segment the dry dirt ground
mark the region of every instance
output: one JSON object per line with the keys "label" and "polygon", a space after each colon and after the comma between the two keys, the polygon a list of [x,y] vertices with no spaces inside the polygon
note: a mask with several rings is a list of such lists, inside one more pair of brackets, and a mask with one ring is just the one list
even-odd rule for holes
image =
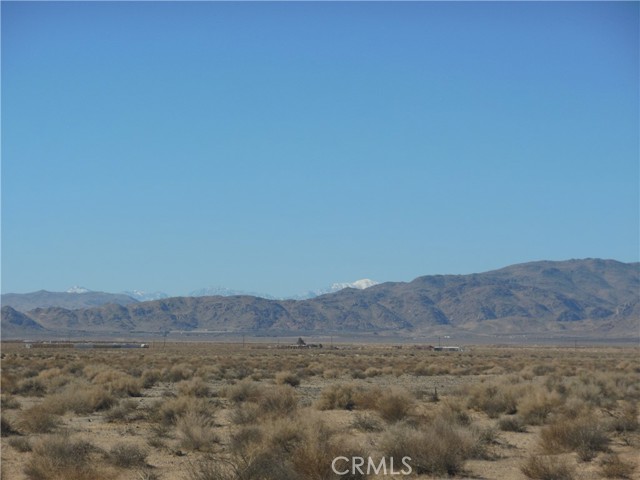
{"label": "dry dirt ground", "polygon": [[[640,478],[640,429],[638,423],[640,361],[637,348],[467,347],[464,352],[440,353],[413,347],[342,345],[337,349],[282,350],[269,345],[173,344],[141,350],[81,350],[70,348],[25,348],[22,344],[2,344],[2,408],[1,471],[3,480],[72,478],[52,462],[46,474],[29,467],[36,462],[41,442],[53,437],[85,440],[93,446],[89,458],[91,473],[73,478],[196,480],[210,480],[242,477],[198,476],[195,470],[205,459],[226,464],[240,431],[276,422],[294,424],[317,418],[347,444],[384,457],[384,437],[396,432],[398,445],[405,440],[402,433],[422,429],[447,412],[458,412],[466,432],[484,432],[481,454],[468,454],[454,472],[429,471],[407,475],[370,475],[365,478],[462,478],[520,480],[529,478],[566,479]],[[584,449],[541,438],[555,424],[585,417],[602,426],[605,444],[593,446],[592,455],[583,455]],[[187,416],[192,405],[206,405],[213,412],[196,417],[207,427],[203,442],[194,446],[185,441],[186,427],[180,427],[181,416]],[[56,411],[53,403],[74,397],[74,392],[97,387],[111,401],[85,409],[72,407]],[[247,413],[264,407],[265,392],[280,387],[291,391],[296,404],[269,414]],[[532,456],[557,459],[569,468],[565,474],[524,474],[522,467]],[[117,445],[138,446],[144,460],[130,465],[108,461],[108,453]],[[376,401],[391,392],[401,392],[399,412],[386,413],[383,402]],[[189,405],[172,419],[163,404],[189,397]],[[49,429],[30,421],[49,407],[56,424]],[[501,419],[517,417],[524,419],[521,432],[501,427]],[[327,394],[341,384],[355,395],[353,402]],[[604,463],[614,457],[621,468],[605,470]],[[306,473],[297,478],[344,478]],[[514,405],[504,407],[496,399],[506,399]],[[356,426],[365,417],[371,428]],[[239,420],[239,411],[249,415],[248,420]],[[251,393],[249,386],[257,386],[261,393]],[[259,473],[245,478],[262,478]]]}

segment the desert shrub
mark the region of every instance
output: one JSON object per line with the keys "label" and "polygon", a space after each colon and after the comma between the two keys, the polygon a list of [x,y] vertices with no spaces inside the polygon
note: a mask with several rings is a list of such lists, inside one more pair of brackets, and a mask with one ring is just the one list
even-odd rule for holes
{"label": "desert shrub", "polygon": [[383,430],[383,425],[379,419],[375,416],[369,413],[356,413],[352,422],[352,426],[357,429],[364,432],[379,432]]}
{"label": "desert shrub", "polygon": [[233,424],[240,425],[255,423],[260,415],[260,409],[257,404],[253,403],[244,403],[237,405],[231,410],[230,419]]}
{"label": "desert shrub", "polygon": [[170,398],[166,400],[158,406],[156,415],[160,422],[166,425],[175,425],[179,416],[183,416],[188,412],[196,413],[204,417],[212,417],[215,411],[215,407],[212,403],[202,399],[184,396],[174,398]]}
{"label": "desert shrub", "polygon": [[284,385],[290,385],[291,387],[295,387],[299,386],[300,382],[299,376],[293,373],[289,372],[278,372],[275,376],[275,380],[277,384]]}
{"label": "desert shrub", "polygon": [[113,465],[122,468],[142,467],[146,465],[147,452],[137,445],[128,443],[117,443],[106,453],[106,459]]}
{"label": "desert shrub", "polygon": [[417,429],[400,424],[395,425],[384,434],[381,441],[381,449],[387,457],[402,458],[406,456],[411,457],[411,465],[415,473],[419,474],[446,475],[455,475],[462,470],[465,460],[472,457],[474,449],[474,440],[470,432],[460,426],[446,422],[441,419],[436,419],[433,423]]}
{"label": "desert shrub", "polygon": [[354,384],[334,383],[324,388],[321,392],[320,397],[316,403],[316,407],[321,410],[341,409],[350,410],[354,409],[356,405],[356,394],[358,389]]}
{"label": "desert shrub", "polygon": [[626,479],[631,478],[635,469],[634,465],[624,461],[616,454],[606,454],[600,461],[600,473],[606,478],[621,478]]}
{"label": "desert shrub", "polygon": [[25,466],[24,472],[29,480],[92,480],[104,478],[99,472],[95,470],[90,459],[90,454],[96,449],[91,443],[78,439],[73,439],[65,435],[54,435],[43,439],[33,445],[33,454]]}
{"label": "desert shrub", "polygon": [[287,385],[282,385],[266,389],[260,399],[258,404],[260,413],[266,415],[280,416],[289,415],[297,409],[298,405],[298,398],[293,388]]}
{"label": "desert shrub", "polygon": [[42,407],[53,413],[61,415],[69,411],[79,414],[85,414],[110,408],[116,401],[115,397],[109,392],[101,386],[86,386],[70,385],[63,392],[52,395],[46,397],[42,403]]}
{"label": "desert shrub", "polygon": [[134,413],[137,408],[137,404],[134,400],[130,399],[123,399],[116,405],[104,413],[104,417],[106,421],[111,422],[126,421],[130,421],[134,419]]}
{"label": "desert shrub", "polygon": [[383,391],[381,395],[377,397],[375,408],[383,419],[388,422],[397,422],[405,418],[414,407],[415,403],[415,398],[406,390],[396,387],[392,387],[391,389]]}
{"label": "desert shrub", "polygon": [[86,376],[93,384],[101,386],[115,395],[122,396],[141,396],[142,380],[121,371],[101,366],[87,366],[84,370]]}
{"label": "desert shrub", "polygon": [[20,427],[29,432],[34,433],[49,433],[55,430],[60,424],[58,417],[41,405],[36,405],[21,412],[19,422]]}
{"label": "desert shrub", "polygon": [[187,471],[187,476],[188,480],[239,480],[240,477],[234,471],[232,466],[228,463],[217,457],[209,456],[211,457],[205,457],[194,463],[189,464]]}
{"label": "desert shrub", "polygon": [[36,378],[27,378],[18,382],[18,383],[11,393],[24,396],[31,396],[42,397],[47,393],[47,389],[45,383],[42,379]]}
{"label": "desert shrub", "polygon": [[117,395],[122,396],[138,397],[142,395],[141,391],[142,389],[142,380],[139,378],[135,378],[124,373],[123,375],[109,383],[108,386],[109,391]]}
{"label": "desert shrub", "polygon": [[538,480],[572,480],[574,477],[574,470],[566,461],[550,456],[532,455],[521,466],[521,470],[524,475],[531,479]]}
{"label": "desert shrub", "polygon": [[511,389],[504,385],[489,385],[481,384],[471,390],[468,402],[468,406],[485,412],[491,418],[496,418],[501,414],[513,414],[517,412],[516,403],[516,399]]}
{"label": "desert shrub", "polygon": [[40,371],[37,378],[43,381],[47,386],[47,390],[52,391],[65,385],[70,381],[70,377],[64,374],[60,368],[54,367],[56,368],[51,368]]}
{"label": "desert shrub", "polygon": [[507,416],[501,417],[498,423],[499,429],[503,431],[516,432],[526,432],[526,426],[522,419],[517,414],[512,416]]}
{"label": "desert shrub", "polygon": [[262,388],[258,383],[251,380],[242,380],[231,386],[226,389],[226,396],[231,402],[238,403],[249,401],[257,402],[262,394]]}
{"label": "desert shrub", "polygon": [[155,385],[160,381],[162,377],[162,372],[158,369],[148,369],[143,371],[141,376],[142,384],[143,388],[151,388]]}
{"label": "desert shrub", "polygon": [[13,448],[22,453],[32,451],[32,446],[29,438],[21,436],[16,436],[18,437],[13,437],[8,440],[8,444]]}
{"label": "desert shrub", "polygon": [[193,369],[187,364],[182,363],[182,364],[175,365],[165,372],[164,376],[167,381],[175,383],[183,380],[187,380],[191,378],[193,374]]}
{"label": "desert shrub", "polygon": [[13,396],[11,395],[2,395],[0,398],[0,408],[5,409],[19,409],[21,406],[20,402]]}
{"label": "desert shrub", "polygon": [[[267,480],[360,478],[365,478],[359,475],[340,477],[331,471],[331,463],[334,457],[341,455],[348,456],[352,455],[367,456],[353,448],[341,438],[320,419],[312,415],[296,416],[295,421],[280,419],[271,419],[257,426],[243,427],[231,436],[229,445],[231,456],[227,467],[214,469],[215,475],[231,475],[227,477],[210,477],[221,478]],[[208,478],[203,476],[191,478]]]}
{"label": "desert shrub", "polygon": [[489,460],[494,459],[490,446],[497,443],[497,430],[491,427],[482,428],[474,425],[470,427],[471,440],[469,450],[469,457],[474,459]]}
{"label": "desert shrub", "polygon": [[334,458],[341,455],[350,458],[354,456],[367,457],[366,452],[353,447],[343,439],[336,436],[334,431],[318,418],[309,418],[301,422],[299,436],[304,440],[295,443],[295,447],[288,451],[279,451],[277,457],[290,460],[295,475],[291,478],[320,479],[359,479],[366,478],[366,475],[360,475],[357,470],[355,474],[350,473],[340,476],[335,474],[331,468],[331,463]]}
{"label": "desert shrub", "polygon": [[536,391],[521,398],[518,403],[517,410],[524,423],[531,425],[540,425],[544,424],[549,414],[557,410],[559,406],[564,402],[559,394],[554,392],[552,393],[542,390],[536,390]]}
{"label": "desert shrub", "polygon": [[210,449],[212,445],[220,442],[219,438],[214,429],[211,418],[192,412],[188,412],[177,419],[176,427],[180,440],[180,445],[187,450],[196,450],[205,451]]}
{"label": "desert shrub", "polygon": [[364,372],[365,376],[369,378],[379,376],[383,373],[381,369],[374,367],[368,367]]}
{"label": "desert shrub", "polygon": [[578,419],[560,420],[551,425],[543,428],[540,433],[541,445],[543,449],[546,453],[568,452],[573,451],[577,452],[580,458],[585,461],[591,460],[600,451],[606,451],[609,440],[604,427],[598,421],[588,417],[583,417]]}
{"label": "desert shrub", "polygon": [[247,458],[251,456],[251,452],[261,444],[265,436],[263,429],[255,426],[243,426],[232,435],[231,436],[229,446],[230,452],[235,456]]}
{"label": "desert shrub", "polygon": [[204,382],[202,378],[197,377],[190,380],[178,382],[177,386],[178,392],[183,395],[198,397],[202,398],[210,396],[210,389],[208,385]]}
{"label": "desert shrub", "polygon": [[618,432],[636,432],[640,427],[638,420],[638,408],[636,403],[630,402],[625,402],[622,407],[622,411],[612,420],[612,428]]}
{"label": "desert shrub", "polygon": [[362,379],[366,378],[365,372],[361,369],[356,369],[351,371],[351,377],[354,379]]}
{"label": "desert shrub", "polygon": [[471,425],[471,418],[467,410],[461,401],[454,399],[447,399],[442,403],[437,415],[447,422],[465,426]]}
{"label": "desert shrub", "polygon": [[19,434],[18,430],[14,427],[10,421],[3,415],[0,415],[0,436],[5,437],[7,436]]}

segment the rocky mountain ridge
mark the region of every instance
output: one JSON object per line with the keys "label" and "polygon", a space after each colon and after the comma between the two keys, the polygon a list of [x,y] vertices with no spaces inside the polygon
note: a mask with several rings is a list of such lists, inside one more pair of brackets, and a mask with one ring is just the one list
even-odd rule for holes
{"label": "rocky mountain ridge", "polygon": [[307,300],[272,300],[248,296],[179,297],[122,305],[113,304],[73,310],[58,307],[37,308],[22,314],[7,306],[2,309],[3,338],[7,331],[24,336],[32,332],[108,334],[175,332],[244,332],[263,335],[306,332],[324,334],[331,332],[372,333],[384,335],[410,336],[453,332],[475,334],[547,334],[551,335],[638,336],[640,313],[640,269],[638,263],[623,263],[612,260],[587,259],[558,262],[543,261],[516,265],[489,272],[467,275],[435,275],[419,277],[410,282],[388,282],[360,290],[349,288]]}

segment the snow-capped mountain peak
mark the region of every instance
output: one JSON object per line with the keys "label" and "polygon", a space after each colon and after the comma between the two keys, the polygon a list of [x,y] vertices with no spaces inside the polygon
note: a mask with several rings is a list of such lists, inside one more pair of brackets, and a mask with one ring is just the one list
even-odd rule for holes
{"label": "snow-capped mountain peak", "polygon": [[92,291],[84,287],[78,286],[74,286],[65,291],[67,292],[65,293],[78,293],[78,294],[91,292]]}
{"label": "snow-capped mountain peak", "polygon": [[337,291],[341,290],[345,288],[351,288],[363,290],[370,287],[378,284],[379,282],[369,279],[361,279],[353,282],[341,283],[334,283],[331,287],[331,291]]}
{"label": "snow-capped mountain peak", "polygon": [[139,301],[147,301],[163,299],[169,297],[169,295],[163,292],[158,291],[152,292],[148,292],[140,290],[133,290],[129,291],[122,292],[125,294]]}

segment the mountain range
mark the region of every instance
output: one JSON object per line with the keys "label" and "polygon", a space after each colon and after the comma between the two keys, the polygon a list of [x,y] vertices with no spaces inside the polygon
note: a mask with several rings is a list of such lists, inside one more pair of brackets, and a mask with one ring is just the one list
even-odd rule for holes
{"label": "mountain range", "polygon": [[245,295],[165,298],[151,301],[125,304],[112,303],[100,306],[75,309],[54,306],[23,311],[3,303],[2,314],[2,338],[25,338],[30,335],[59,334],[90,335],[157,334],[163,332],[249,333],[259,335],[309,334],[369,334],[412,337],[424,335],[480,335],[491,336],[520,335],[638,338],[640,327],[640,264],[596,259],[557,261],[541,261],[515,265],[489,272],[466,275],[434,275],[419,277],[410,282],[387,282],[362,289],[348,288],[304,300],[274,300]]}
{"label": "mountain range", "polygon": [[[41,290],[36,292],[21,294],[12,293],[2,294],[1,299],[2,306],[9,306],[23,313],[36,308],[59,307],[69,309],[88,308],[112,303],[120,305],[126,305],[134,303],[169,298],[169,294],[159,291],[150,292],[139,290],[124,291],[118,294],[103,292],[96,292],[81,286],[74,286],[63,292],[52,292]],[[266,294],[236,290],[218,286],[199,289],[191,291],[187,296],[192,297],[215,296],[253,296],[273,300],[285,300],[290,299],[297,300],[313,298],[321,295],[338,291],[345,288],[364,289],[379,283],[369,279],[362,279],[348,283],[333,283],[330,287],[318,290],[308,291],[302,294],[279,298]]]}

